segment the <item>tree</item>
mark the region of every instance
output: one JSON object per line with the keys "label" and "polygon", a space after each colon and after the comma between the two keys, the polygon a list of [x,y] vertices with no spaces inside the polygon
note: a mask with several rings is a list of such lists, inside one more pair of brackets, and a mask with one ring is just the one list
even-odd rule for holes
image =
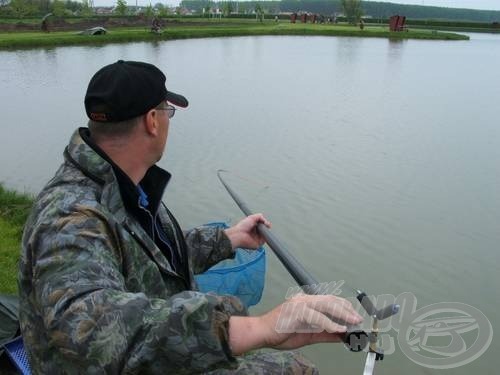
{"label": "tree", "polygon": [[64,3],[60,0],[54,0],[52,4],[52,13],[57,17],[63,17],[65,13],[65,8]]}
{"label": "tree", "polygon": [[341,5],[345,16],[350,24],[355,24],[359,22],[363,13],[362,8],[361,0],[341,0]]}
{"label": "tree", "polygon": [[90,7],[89,2],[88,0],[83,0],[82,2],[81,13],[82,17],[89,17],[91,16],[93,11],[92,10]]}
{"label": "tree", "polygon": [[208,6],[203,7],[202,11],[203,15],[207,17],[208,19],[211,15],[211,12],[212,10],[210,6],[211,5],[206,5]]}
{"label": "tree", "polygon": [[146,18],[148,19],[152,19],[155,13],[150,3],[146,8],[144,13]]}
{"label": "tree", "polygon": [[65,9],[70,11],[74,13],[75,12],[81,12],[81,10],[83,6],[82,2],[78,1],[69,0],[65,0],[64,5]]}
{"label": "tree", "polygon": [[49,13],[50,9],[51,9],[50,0],[38,0],[37,2],[38,6],[37,4],[38,11],[42,12],[41,13],[41,14],[45,14]]}
{"label": "tree", "polygon": [[127,13],[127,4],[126,0],[117,0],[116,3],[115,9],[114,11],[118,14],[122,16],[126,15]]}
{"label": "tree", "polygon": [[233,11],[233,6],[232,2],[228,1],[224,1],[223,4],[223,8],[222,6],[223,13],[226,17],[230,16],[230,15]]}
{"label": "tree", "polygon": [[25,0],[12,0],[9,5],[13,15],[16,17],[21,18],[34,14],[36,11],[36,9],[34,5]]}
{"label": "tree", "polygon": [[263,23],[264,15],[264,10],[261,5],[260,3],[256,3],[254,10],[256,15],[256,19],[259,19],[261,23],[262,21]]}
{"label": "tree", "polygon": [[156,3],[154,7],[156,10],[156,11],[160,17],[166,17],[168,14],[168,7],[165,6],[161,3]]}

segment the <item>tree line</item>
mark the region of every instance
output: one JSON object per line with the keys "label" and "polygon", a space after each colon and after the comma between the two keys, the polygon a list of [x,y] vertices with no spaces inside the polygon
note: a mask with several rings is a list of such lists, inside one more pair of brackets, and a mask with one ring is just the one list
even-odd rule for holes
{"label": "tree line", "polygon": [[[90,6],[89,0],[0,0],[0,16],[5,17],[19,18],[32,17],[41,17],[50,13],[56,17],[61,17],[61,18],[74,16],[87,17],[95,16],[95,9]],[[169,8],[158,1],[153,7],[150,3],[147,7],[142,7],[141,12],[147,17],[152,17],[156,15],[163,17],[168,16],[170,12]],[[129,7],[126,0],[115,0],[114,9],[114,14],[121,16],[131,15],[136,7]]]}
{"label": "tree line", "polygon": [[[415,5],[409,5],[381,2],[354,0],[292,0],[270,1],[243,1],[239,2],[223,0],[219,1],[207,0],[182,0],[179,6],[203,14],[214,9],[218,9],[226,15],[233,13],[251,13],[263,18],[264,14],[278,14],[282,12],[307,12],[325,15],[333,15],[344,14],[351,21],[357,19],[362,15],[376,19],[386,19],[395,14],[405,15],[408,19],[419,20],[444,20],[467,21],[491,23],[500,21],[500,11],[491,11]],[[57,16],[68,16],[76,13],[82,16],[89,16],[94,13],[89,4],[89,0],[0,0],[0,15],[21,18],[29,16],[39,16],[51,12]],[[116,14],[124,15],[128,13],[126,0],[116,0]],[[168,8],[157,2],[153,7],[149,6],[149,10],[163,16],[168,14]]]}
{"label": "tree line", "polygon": [[[496,11],[465,9],[430,6],[397,4],[386,2],[361,1],[362,13],[375,19],[386,19],[395,14],[405,15],[407,18],[414,19],[443,20],[471,21],[482,22],[496,22],[500,21],[500,11]],[[330,15],[343,13],[342,0],[293,0],[271,1],[244,1],[240,2],[224,1],[200,0],[182,0],[179,6],[202,13],[204,9],[230,9],[234,12],[245,13],[251,13],[255,11],[257,4],[266,14],[277,14],[281,12],[308,12],[326,15]]]}
{"label": "tree line", "polygon": [[58,17],[70,16],[76,12],[82,15],[90,15],[94,13],[90,6],[88,0],[83,0],[79,1],[73,0],[0,0],[0,16],[10,16],[18,18],[22,18],[30,16],[39,16],[47,14],[49,12]]}

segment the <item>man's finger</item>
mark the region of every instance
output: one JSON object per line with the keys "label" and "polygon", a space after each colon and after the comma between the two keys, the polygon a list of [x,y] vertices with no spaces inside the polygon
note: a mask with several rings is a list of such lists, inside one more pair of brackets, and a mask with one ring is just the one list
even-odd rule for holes
{"label": "man's finger", "polygon": [[309,327],[310,332],[318,332],[325,331],[331,333],[342,333],[347,331],[347,327],[345,325],[341,325],[333,321],[325,315],[318,311],[311,308],[306,308],[303,315],[304,323],[307,323],[308,327],[304,330],[304,334]]}
{"label": "man's finger", "polygon": [[308,301],[307,303],[309,307],[329,316],[336,321],[342,324],[358,324],[362,322],[363,318],[357,313],[352,305],[348,300],[336,296],[328,295],[323,296],[307,296]]}
{"label": "man's finger", "polygon": [[257,224],[261,223],[264,224],[267,228],[271,228],[271,222],[267,220],[263,214],[262,213],[258,213],[258,214],[251,215],[255,217],[255,223]]}

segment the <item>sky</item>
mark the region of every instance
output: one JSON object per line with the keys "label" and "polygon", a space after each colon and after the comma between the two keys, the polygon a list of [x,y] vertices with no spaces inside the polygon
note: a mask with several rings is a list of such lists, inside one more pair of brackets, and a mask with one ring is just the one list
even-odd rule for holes
{"label": "sky", "polygon": [[[440,6],[456,8],[482,9],[491,10],[500,10],[500,0],[379,0],[382,1],[405,4],[411,4],[431,6]],[[128,5],[134,5],[136,4],[145,6],[151,4],[153,5],[160,2],[169,6],[177,6],[181,0],[127,0]],[[110,6],[115,4],[117,0],[94,0],[94,6]],[[364,0],[369,1],[371,0]]]}

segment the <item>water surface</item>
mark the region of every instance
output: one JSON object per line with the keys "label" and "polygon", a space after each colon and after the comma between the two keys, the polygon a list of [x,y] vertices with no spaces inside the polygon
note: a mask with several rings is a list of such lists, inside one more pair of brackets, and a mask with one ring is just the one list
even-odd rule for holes
{"label": "water surface", "polygon": [[[167,72],[167,88],[186,94],[190,101],[189,110],[179,110],[171,123],[166,155],[160,164],[174,175],[164,199],[185,227],[220,219],[236,222],[242,215],[218,182],[215,170],[223,168],[234,172],[230,180],[255,210],[265,212],[272,221],[274,231],[320,281],[345,280],[344,296],[351,296],[348,286],[359,287],[374,295],[412,292],[417,298],[419,307],[446,301],[466,303],[482,311],[496,328],[500,323],[497,287],[500,283],[500,194],[500,136],[498,99],[500,95],[500,36],[472,34],[471,41],[392,41],[384,39],[305,37],[251,37],[191,40],[92,47],[72,47],[6,52],[0,52],[0,104],[2,123],[0,180],[9,187],[37,193],[62,161],[62,150],[75,128],[86,124],[82,100],[91,75],[102,66],[120,59],[149,61]],[[303,351],[320,366],[322,373],[362,373],[364,356],[347,353],[340,345],[316,345]],[[278,304],[294,281],[270,253],[266,288],[262,304],[253,310],[258,313]],[[379,366],[379,374],[430,374],[446,372],[417,366],[398,350]],[[454,374],[495,373],[500,347],[495,337],[490,348],[480,359],[450,372]]]}

